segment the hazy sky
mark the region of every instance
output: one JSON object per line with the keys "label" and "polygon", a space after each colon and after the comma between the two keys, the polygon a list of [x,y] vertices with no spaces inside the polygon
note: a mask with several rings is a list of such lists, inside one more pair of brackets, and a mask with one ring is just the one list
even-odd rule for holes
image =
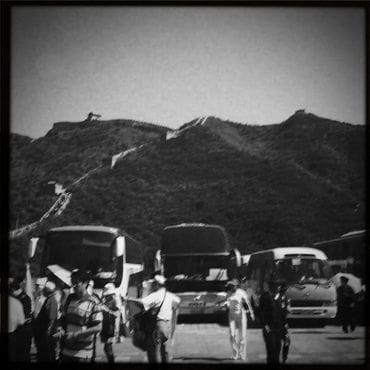
{"label": "hazy sky", "polygon": [[279,123],[301,108],[321,116],[356,124],[365,124],[365,11],[359,8],[215,7],[158,7],[39,6],[25,7],[15,6],[12,11],[11,71],[11,131],[33,137],[43,136],[58,121],[80,121],[86,118],[88,112],[100,113],[103,119],[126,118],[155,123],[175,128],[199,116],[212,115],[242,123],[257,124]]}

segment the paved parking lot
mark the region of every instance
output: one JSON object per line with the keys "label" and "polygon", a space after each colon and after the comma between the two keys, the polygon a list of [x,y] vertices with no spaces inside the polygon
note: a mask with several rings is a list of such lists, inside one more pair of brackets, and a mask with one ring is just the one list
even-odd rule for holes
{"label": "paved parking lot", "polygon": [[[352,333],[344,334],[338,326],[327,326],[323,328],[291,328],[291,337],[292,341],[287,364],[362,364],[365,360],[365,327],[359,327]],[[193,324],[183,323],[178,325],[172,345],[173,362],[178,363],[222,363],[235,362],[230,359],[231,351],[229,340],[228,327],[212,323],[199,323]],[[266,357],[264,343],[262,337],[261,329],[248,329],[248,337],[247,350],[249,363],[265,363]],[[129,339],[125,339],[122,343],[114,344],[117,362],[134,362],[142,363],[147,361],[145,353],[134,347]],[[99,342],[97,348],[97,361],[106,362],[102,346]]]}

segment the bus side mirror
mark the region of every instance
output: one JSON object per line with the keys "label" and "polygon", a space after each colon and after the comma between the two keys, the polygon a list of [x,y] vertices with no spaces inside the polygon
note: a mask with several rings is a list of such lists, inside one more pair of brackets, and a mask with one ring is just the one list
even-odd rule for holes
{"label": "bus side mirror", "polygon": [[124,255],[125,247],[125,238],[122,236],[120,236],[116,238],[115,245],[115,257],[119,257]]}
{"label": "bus side mirror", "polygon": [[155,253],[154,268],[155,271],[159,271],[161,267],[161,254],[160,250],[157,250],[156,255]]}
{"label": "bus side mirror", "polygon": [[240,267],[242,264],[242,257],[238,249],[233,249],[231,253],[233,256],[234,254],[233,258],[235,258],[235,265],[236,267]]}
{"label": "bus side mirror", "polygon": [[40,238],[36,237],[32,238],[31,237],[30,242],[28,248],[28,258],[31,259],[34,257],[38,243]]}

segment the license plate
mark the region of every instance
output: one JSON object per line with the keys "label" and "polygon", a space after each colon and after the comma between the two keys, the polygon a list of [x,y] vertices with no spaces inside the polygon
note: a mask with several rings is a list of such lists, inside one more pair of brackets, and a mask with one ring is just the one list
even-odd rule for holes
{"label": "license plate", "polygon": [[187,305],[191,308],[197,308],[204,307],[205,303],[206,302],[202,302],[200,301],[198,302],[191,302]]}

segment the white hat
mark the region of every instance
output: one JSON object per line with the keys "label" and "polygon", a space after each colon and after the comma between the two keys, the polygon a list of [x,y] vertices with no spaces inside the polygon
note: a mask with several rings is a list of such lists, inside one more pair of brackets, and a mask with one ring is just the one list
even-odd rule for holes
{"label": "white hat", "polygon": [[44,289],[46,289],[53,292],[56,288],[56,284],[55,283],[51,281],[47,281],[45,284]]}
{"label": "white hat", "polygon": [[105,284],[103,291],[103,296],[106,296],[111,295],[116,293],[116,288],[114,284],[112,283],[109,283]]}
{"label": "white hat", "polygon": [[154,282],[155,280],[158,284],[162,285],[165,285],[166,279],[163,275],[155,275],[154,278]]}

